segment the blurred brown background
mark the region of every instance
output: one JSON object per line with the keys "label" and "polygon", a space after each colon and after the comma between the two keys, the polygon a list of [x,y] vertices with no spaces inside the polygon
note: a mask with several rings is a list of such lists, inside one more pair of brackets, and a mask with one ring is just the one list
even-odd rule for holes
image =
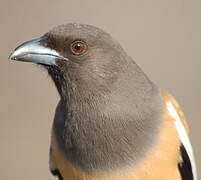
{"label": "blurred brown background", "polygon": [[201,84],[200,80],[201,72],[201,0],[154,0],[150,1],[140,0],[125,1],[109,0],[78,0],[74,1],[66,0],[36,0],[32,1],[26,0],[15,1],[7,0],[0,0],[0,99],[0,180],[54,180],[48,170],[48,159],[50,131],[55,108],[58,101],[58,95],[53,84],[45,71],[33,64],[17,62],[9,62],[7,59],[9,54],[16,46],[24,41],[40,36],[54,26],[60,24],[71,22],[77,22],[95,25],[105,30],[113,35],[122,45],[125,49],[136,61],[155,83],[170,90],[181,104],[188,119],[191,131],[191,138],[195,153],[199,171],[201,158],[201,144],[199,131],[201,123],[200,119],[201,117]]}

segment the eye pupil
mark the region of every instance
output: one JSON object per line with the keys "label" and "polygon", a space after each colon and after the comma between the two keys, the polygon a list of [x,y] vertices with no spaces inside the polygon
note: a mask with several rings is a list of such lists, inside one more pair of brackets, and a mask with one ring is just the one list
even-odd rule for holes
{"label": "eye pupil", "polygon": [[79,55],[85,52],[87,48],[87,47],[85,43],[85,42],[80,41],[76,41],[72,43],[71,42],[70,48],[71,52],[76,55]]}
{"label": "eye pupil", "polygon": [[77,44],[73,47],[77,50],[80,50],[81,49],[81,45],[79,44]]}

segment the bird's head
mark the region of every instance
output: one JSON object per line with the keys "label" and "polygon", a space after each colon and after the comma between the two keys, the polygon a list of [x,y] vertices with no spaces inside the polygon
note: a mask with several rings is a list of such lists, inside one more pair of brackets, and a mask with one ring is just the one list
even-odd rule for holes
{"label": "bird's head", "polygon": [[[162,110],[160,94],[157,87],[152,83],[136,64],[124,51],[119,44],[107,33],[95,27],[81,24],[66,24],[54,28],[41,37],[37,39],[26,42],[16,48],[10,56],[10,59],[29,62],[33,62],[41,65],[46,68],[56,85],[62,100],[56,113],[55,130],[62,142],[63,137],[68,137],[71,132],[70,138],[77,148],[74,152],[74,157],[69,150],[72,143],[65,139],[63,146],[67,147],[66,152],[78,165],[82,164],[84,169],[97,168],[114,167],[118,166],[120,161],[126,163],[132,159],[137,159],[147,149],[149,144],[155,139],[155,132],[158,126]],[[94,151],[94,144],[97,145],[98,151]],[[95,139],[100,137],[99,142]],[[130,154],[134,154],[131,158]],[[67,126],[66,122],[70,123]]]}
{"label": "bird's head", "polygon": [[80,24],[64,24],[66,25],[61,25],[54,28],[41,37],[24,43],[15,49],[10,56],[10,59],[14,60],[37,63],[45,67],[48,71],[55,83],[60,94],[65,93],[66,84],[63,83],[69,82],[72,88],[80,89],[84,92],[86,88],[88,92],[95,88],[98,93],[97,89],[103,89],[103,91],[107,91],[112,84],[116,82],[128,65],[128,62],[126,54],[118,43],[108,34],[102,30],[93,26]]}

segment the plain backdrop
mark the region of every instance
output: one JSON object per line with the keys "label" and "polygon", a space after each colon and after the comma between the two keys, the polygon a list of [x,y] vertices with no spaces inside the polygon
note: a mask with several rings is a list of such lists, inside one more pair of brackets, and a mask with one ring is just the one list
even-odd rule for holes
{"label": "plain backdrop", "polygon": [[126,0],[78,0],[74,1],[66,0],[36,0],[32,1],[26,0],[13,1],[9,0],[1,0],[0,3],[0,180],[51,180],[56,179],[49,174],[48,165],[48,160],[51,126],[54,114],[55,108],[59,98],[56,89],[45,71],[34,64],[8,61],[8,57],[11,51],[18,45],[23,42],[40,36],[51,28],[59,24],[74,22],[90,24],[100,27],[110,33],[113,37],[119,41],[130,56],[132,56],[145,72],[158,86],[167,88],[177,99],[181,105],[187,117],[191,132],[190,136],[193,144],[199,171],[200,166],[201,156],[200,126],[201,110],[201,84],[200,80],[201,74],[201,0],[195,0]]}

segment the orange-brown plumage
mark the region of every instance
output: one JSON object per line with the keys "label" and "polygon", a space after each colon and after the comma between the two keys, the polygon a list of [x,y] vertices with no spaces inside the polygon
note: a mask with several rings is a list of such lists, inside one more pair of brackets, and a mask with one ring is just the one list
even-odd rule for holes
{"label": "orange-brown plumage", "polygon": [[[56,143],[54,139],[54,135],[53,133],[52,154],[53,158],[57,167],[60,171],[64,178],[74,180],[125,180],[174,180],[181,180],[180,173],[178,167],[180,152],[180,142],[177,131],[175,125],[175,120],[169,112],[166,104],[164,104],[163,118],[158,137],[156,144],[153,147],[146,155],[143,160],[141,160],[137,166],[123,169],[125,168],[120,169],[115,172],[101,172],[89,174],[82,172],[82,170],[74,167],[63,155],[58,148]],[[181,120],[187,131],[188,131],[188,127],[186,122],[185,117],[178,103],[166,89],[161,89],[161,94],[165,102],[165,103],[169,102],[173,104],[174,107],[178,113]]]}
{"label": "orange-brown plumage", "polygon": [[109,34],[100,29],[93,26],[81,24],[65,24],[54,28],[43,36],[39,38],[29,41],[17,47],[10,57],[14,60],[33,62],[42,65],[48,72],[55,84],[60,96],[60,100],[56,110],[52,131],[52,137],[50,155],[50,170],[61,179],[69,180],[187,180],[197,180],[196,175],[196,168],[191,145],[187,134],[189,131],[183,112],[174,98],[165,90],[161,90],[151,81],[134,61],[128,56],[119,43],[114,40]]}

